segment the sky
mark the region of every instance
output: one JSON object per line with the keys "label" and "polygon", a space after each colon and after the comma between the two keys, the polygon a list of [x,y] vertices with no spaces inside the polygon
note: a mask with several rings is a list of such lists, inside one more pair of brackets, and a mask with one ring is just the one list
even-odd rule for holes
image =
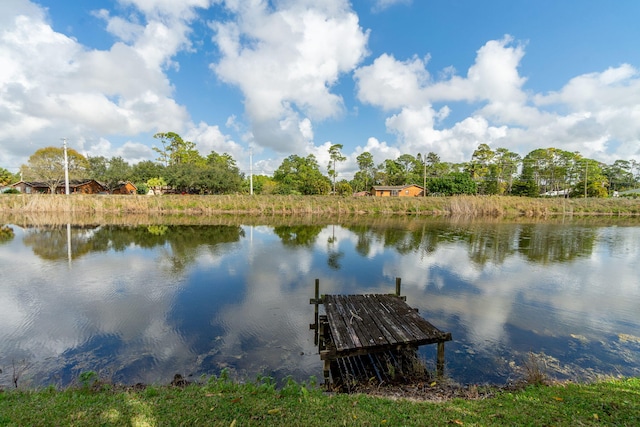
{"label": "sky", "polygon": [[466,162],[480,144],[509,149],[523,156],[537,148],[557,147],[609,164],[619,159],[640,161],[640,4],[637,0],[600,1],[514,0],[185,0],[92,0],[77,2],[54,0],[1,0],[0,5],[0,166],[14,173],[39,148],[66,144],[86,156],[119,156],[133,164],[158,157],[153,148],[162,146],[153,134],[172,131],[193,142],[204,157],[212,151],[231,154],[244,174],[272,174],[288,155],[315,155],[324,173],[327,169],[330,145],[341,144],[347,160],[337,165],[338,178],[351,179],[357,168],[356,156],[368,150],[377,164],[400,155],[434,152],[446,162]]}

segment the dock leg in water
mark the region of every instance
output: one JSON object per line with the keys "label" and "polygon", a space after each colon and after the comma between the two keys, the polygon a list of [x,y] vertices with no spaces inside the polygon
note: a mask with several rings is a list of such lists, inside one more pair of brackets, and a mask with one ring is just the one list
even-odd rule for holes
{"label": "dock leg in water", "polygon": [[437,358],[436,373],[437,377],[441,378],[444,374],[445,354],[445,343],[443,342],[438,342],[437,347]]}

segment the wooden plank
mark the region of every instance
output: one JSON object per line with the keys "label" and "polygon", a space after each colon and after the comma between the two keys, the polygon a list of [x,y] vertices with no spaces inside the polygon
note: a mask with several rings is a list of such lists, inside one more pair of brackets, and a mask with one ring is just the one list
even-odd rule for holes
{"label": "wooden plank", "polygon": [[347,314],[343,305],[343,300],[340,295],[332,295],[329,300],[329,296],[324,296],[328,301],[328,306],[326,310],[332,334],[335,334],[341,338],[334,341],[337,351],[347,350],[345,349],[362,347],[360,340],[350,324],[349,326]]}
{"label": "wooden plank", "polygon": [[428,338],[417,324],[415,323],[424,320],[418,315],[403,301],[391,296],[385,296],[378,299],[385,305],[385,307],[393,313],[400,325],[411,334],[414,340],[422,340]]}
{"label": "wooden plank", "polygon": [[371,298],[376,301],[378,309],[382,312],[387,313],[389,318],[393,323],[398,332],[402,338],[398,343],[409,343],[423,338],[421,334],[418,333],[418,329],[407,323],[403,316],[397,312],[398,308],[393,306],[388,302],[393,301],[398,301],[406,305],[403,301],[394,296],[388,295],[371,295]]}
{"label": "wooden plank", "polygon": [[373,295],[366,295],[365,298],[367,302],[367,308],[371,311],[372,315],[376,316],[390,334],[389,344],[394,345],[411,340],[411,339],[397,322],[392,313],[382,307]]}
{"label": "wooden plank", "polygon": [[343,322],[342,317],[339,312],[333,295],[325,295],[325,309],[334,346],[338,349],[352,348],[355,344],[350,339],[346,331],[346,326],[342,324]]}
{"label": "wooden plank", "polygon": [[416,340],[426,340],[438,338],[442,333],[436,328],[423,318],[403,301],[396,299],[398,298],[389,297],[385,298],[382,298],[387,307],[395,314],[399,322],[407,328],[412,334]]}
{"label": "wooden plank", "polygon": [[342,319],[351,340],[354,344],[354,348],[366,347],[367,345],[366,337],[362,333],[358,324],[353,323],[355,313],[353,307],[349,306],[349,301],[347,297],[343,295],[339,295],[336,299]]}
{"label": "wooden plank", "polygon": [[356,334],[359,339],[362,348],[371,348],[377,345],[376,341],[373,336],[371,329],[371,325],[366,323],[370,320],[359,315],[360,307],[354,303],[354,296],[350,296],[341,296],[341,302],[348,317],[347,324],[348,322],[348,327],[352,329],[354,334]]}
{"label": "wooden plank", "polygon": [[325,309],[337,356],[357,354],[365,354],[369,351],[374,351],[401,346],[415,346],[451,340],[451,335],[443,333],[423,318],[402,299],[393,295],[368,294],[366,295],[325,295],[324,299]]}
{"label": "wooden plank", "polygon": [[394,333],[393,329],[389,323],[388,319],[380,314],[372,305],[368,295],[361,295],[358,302],[362,305],[362,309],[371,320],[371,321],[376,327],[381,337],[379,341],[382,344],[385,340],[387,345],[391,345],[397,341],[400,337]]}
{"label": "wooden plank", "polygon": [[364,295],[353,295],[348,297],[348,304],[351,310],[357,314],[359,318],[355,318],[354,322],[359,328],[358,328],[364,348],[369,347],[384,346],[390,344],[384,331],[380,329],[376,318],[370,315],[364,302]]}
{"label": "wooden plank", "polygon": [[[353,348],[357,346],[357,342],[354,342],[352,334],[348,331],[348,327],[345,322],[343,311],[340,301],[335,296],[331,302],[333,309],[331,318],[328,317],[332,334],[336,333],[341,336],[341,341],[335,340],[336,349],[340,350],[348,348]],[[327,312],[328,316],[330,313],[328,310]]]}

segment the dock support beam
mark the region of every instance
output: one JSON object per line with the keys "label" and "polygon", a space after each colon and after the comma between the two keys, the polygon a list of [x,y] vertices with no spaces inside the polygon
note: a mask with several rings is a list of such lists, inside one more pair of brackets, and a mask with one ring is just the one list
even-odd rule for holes
{"label": "dock support beam", "polygon": [[442,378],[444,374],[445,356],[445,343],[446,342],[442,341],[437,343],[437,358],[436,371],[436,375],[438,378]]}

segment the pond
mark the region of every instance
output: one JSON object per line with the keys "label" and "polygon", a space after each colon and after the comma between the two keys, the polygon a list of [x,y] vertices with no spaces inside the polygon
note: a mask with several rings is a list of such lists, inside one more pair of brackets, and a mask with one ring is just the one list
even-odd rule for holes
{"label": "pond", "polygon": [[[522,377],[523,367],[533,354],[549,376],[560,379],[590,380],[600,375],[640,376],[640,284],[638,269],[640,258],[640,223],[599,223],[577,220],[537,223],[424,219],[388,220],[359,218],[314,225],[293,220],[265,221],[224,220],[212,225],[89,225],[59,224],[19,225],[7,223],[0,228],[0,387],[53,385],[64,386],[74,383],[82,372],[95,371],[103,378],[124,384],[170,382],[175,373],[192,376],[219,375],[224,369],[238,380],[252,380],[261,375],[307,381],[311,375],[322,379],[322,366],[309,324],[313,322],[314,281],[318,278],[322,294],[394,293],[397,276],[408,304],[441,330],[452,333],[453,341],[446,343],[446,375],[458,383],[506,383]],[[435,365],[435,346],[422,346],[420,352],[428,364]]]}

